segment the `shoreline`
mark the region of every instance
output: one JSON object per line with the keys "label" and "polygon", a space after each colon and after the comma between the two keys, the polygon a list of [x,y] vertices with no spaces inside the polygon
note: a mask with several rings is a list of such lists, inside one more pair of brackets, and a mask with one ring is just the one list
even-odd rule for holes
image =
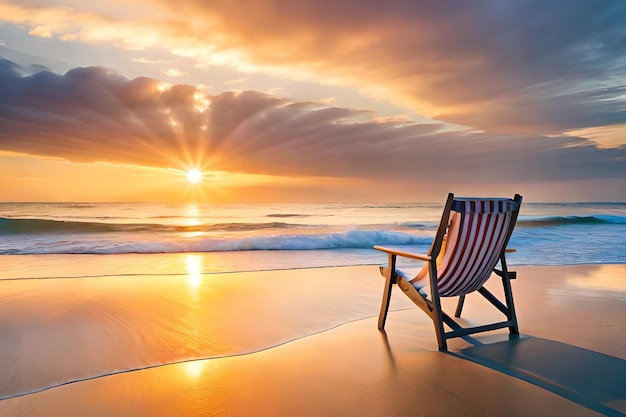
{"label": "shoreline", "polygon": [[[0,254],[0,280],[86,278],[103,278],[108,276],[133,275],[137,276],[148,275],[187,275],[191,272],[203,275],[230,274],[333,268],[343,268],[375,266],[385,262],[386,258],[382,254],[380,263],[375,262],[340,265],[321,265],[265,268],[259,269],[249,268],[229,269],[232,265],[222,265],[219,260],[222,255],[246,257],[252,253],[256,256],[270,258],[288,252],[300,254],[313,251],[270,251],[200,252],[148,253],[80,254]],[[605,265],[626,266],[626,262],[617,262],[546,264],[519,264],[508,262],[510,268],[540,267],[585,267]],[[23,265],[28,261],[28,267]],[[276,266],[281,262],[275,262]],[[72,269],[76,265],[76,270]]]}
{"label": "shoreline", "polygon": [[[130,265],[97,254],[90,262],[64,263],[63,256],[41,262],[24,262],[0,273],[3,298],[0,304],[0,329],[5,336],[0,344],[0,366],[7,371],[0,378],[0,397],[23,396],[0,400],[1,415],[109,415],[119,411],[123,415],[166,415],[172,400],[188,411],[177,415],[407,415],[415,407],[435,407],[430,415],[453,415],[466,408],[468,415],[484,415],[485,410],[501,415],[518,415],[524,411],[542,415],[567,415],[563,409],[580,416],[608,409],[626,413],[626,396],[589,403],[584,398],[606,396],[588,380],[582,400],[568,398],[553,385],[539,386],[537,381],[524,380],[529,363],[514,371],[511,363],[494,365],[502,345],[519,350],[521,357],[557,352],[578,355],[577,359],[558,356],[564,368],[580,366],[587,357],[605,379],[611,367],[626,370],[626,264],[598,264],[567,266],[512,266],[519,273],[513,287],[522,336],[519,341],[509,341],[506,331],[491,332],[477,338],[486,346],[473,346],[460,339],[451,345],[451,354],[437,352],[432,322],[397,290],[393,293],[386,338],[375,328],[383,282],[373,265],[245,272],[212,273],[190,270],[178,254],[167,254]],[[417,369],[439,369],[449,372],[450,381],[440,380],[438,373],[426,374],[426,380],[440,391],[430,394],[457,405],[443,406],[421,397],[396,398],[397,378],[406,378],[413,391],[422,389]],[[487,406],[472,402],[471,393],[484,396],[495,390],[505,388],[522,392],[514,407],[486,397]],[[491,317],[492,311],[469,297],[463,315],[471,322]],[[107,271],[106,279],[78,278],[98,269]],[[476,386],[457,386],[465,378],[481,380]],[[5,277],[48,275],[47,279]],[[256,385],[257,394],[245,393]],[[305,401],[305,391],[314,399]],[[23,393],[44,388],[36,394]],[[596,363],[612,365],[605,369]]]}

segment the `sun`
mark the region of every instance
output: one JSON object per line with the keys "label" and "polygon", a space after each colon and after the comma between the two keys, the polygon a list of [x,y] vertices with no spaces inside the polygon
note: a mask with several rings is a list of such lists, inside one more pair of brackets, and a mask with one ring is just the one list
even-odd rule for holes
{"label": "sun", "polygon": [[202,172],[197,169],[192,169],[188,171],[187,170],[186,176],[189,183],[194,184],[201,182],[203,176]]}

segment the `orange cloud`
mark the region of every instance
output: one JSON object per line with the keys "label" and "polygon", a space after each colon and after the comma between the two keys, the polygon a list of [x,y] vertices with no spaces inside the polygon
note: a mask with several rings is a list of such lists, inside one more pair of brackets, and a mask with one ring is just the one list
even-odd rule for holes
{"label": "orange cloud", "polygon": [[51,29],[45,26],[36,26],[28,33],[31,35],[46,38],[52,38],[52,34]]}

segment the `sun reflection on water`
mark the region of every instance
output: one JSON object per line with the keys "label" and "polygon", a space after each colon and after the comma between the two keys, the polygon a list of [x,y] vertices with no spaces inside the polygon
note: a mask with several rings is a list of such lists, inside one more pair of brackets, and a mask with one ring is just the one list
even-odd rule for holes
{"label": "sun reflection on water", "polygon": [[189,226],[197,226],[201,224],[200,220],[199,219],[199,208],[194,205],[190,205],[186,207],[185,212],[185,217],[186,219],[185,224]]}

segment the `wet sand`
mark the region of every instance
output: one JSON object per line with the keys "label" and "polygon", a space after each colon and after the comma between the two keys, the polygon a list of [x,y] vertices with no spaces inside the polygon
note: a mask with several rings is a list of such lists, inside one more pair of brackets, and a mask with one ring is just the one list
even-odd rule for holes
{"label": "wet sand", "polygon": [[[0,256],[0,416],[402,416],[538,416],[626,415],[626,265],[595,265],[547,267],[515,267],[519,278],[512,282],[522,337],[512,338],[503,330],[478,335],[473,341],[452,340],[449,353],[438,352],[431,321],[397,290],[393,294],[386,335],[375,329],[383,283],[375,266],[305,269],[301,270],[211,274],[203,273],[211,255],[87,255]],[[500,314],[477,295],[467,299],[463,317],[471,324],[498,318]]]}

